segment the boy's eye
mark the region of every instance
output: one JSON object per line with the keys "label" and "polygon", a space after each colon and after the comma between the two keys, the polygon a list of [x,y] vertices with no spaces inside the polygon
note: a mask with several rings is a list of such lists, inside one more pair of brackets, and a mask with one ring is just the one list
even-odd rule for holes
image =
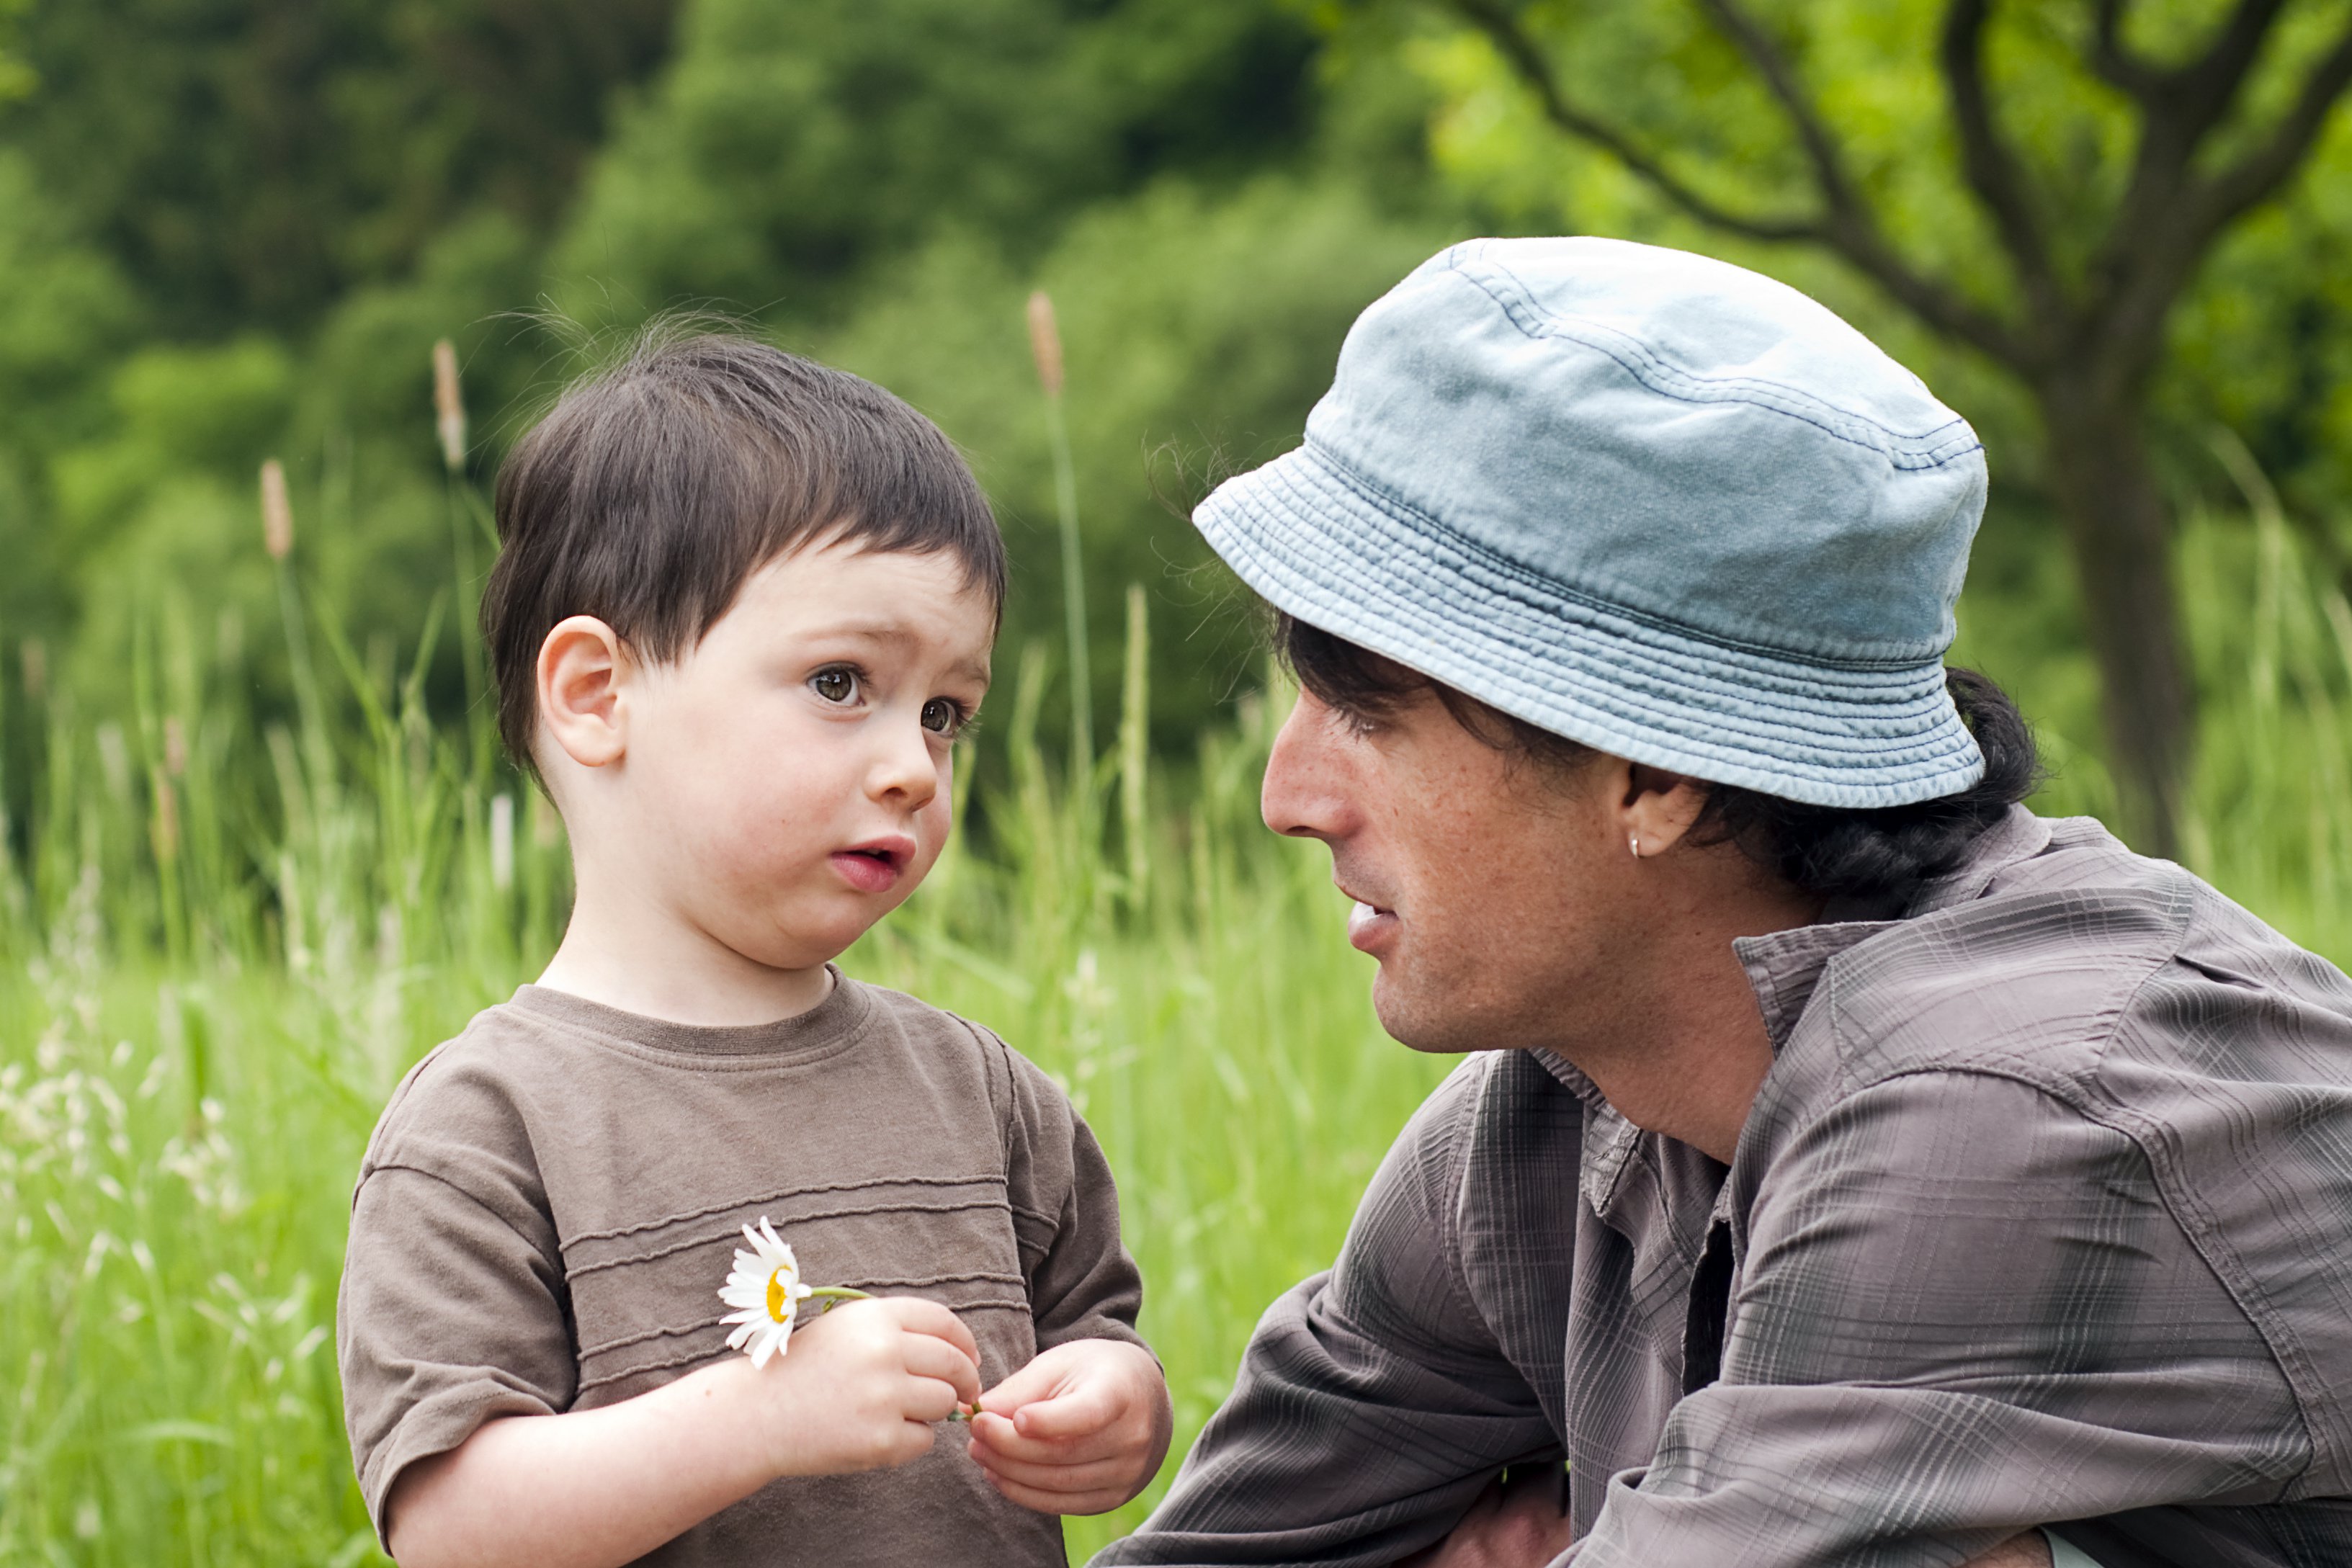
{"label": "boy's eye", "polygon": [[830,703],[845,704],[856,695],[859,679],[855,672],[845,667],[835,666],[818,671],[810,680],[811,686],[820,697]]}
{"label": "boy's eye", "polygon": [[922,727],[932,733],[952,737],[961,727],[964,715],[961,705],[949,698],[932,698],[924,705],[920,716]]}

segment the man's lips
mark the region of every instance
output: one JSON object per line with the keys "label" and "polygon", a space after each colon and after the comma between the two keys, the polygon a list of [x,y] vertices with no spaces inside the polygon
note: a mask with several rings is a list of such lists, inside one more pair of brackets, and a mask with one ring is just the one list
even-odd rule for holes
{"label": "man's lips", "polygon": [[901,834],[881,836],[833,853],[828,859],[836,871],[854,889],[867,893],[884,892],[895,884],[915,856],[917,847],[913,838]]}
{"label": "man's lips", "polygon": [[1366,899],[1341,884],[1340,891],[1351,899],[1353,905],[1349,918],[1348,934],[1351,945],[1369,953],[1386,944],[1401,925],[1394,911]]}

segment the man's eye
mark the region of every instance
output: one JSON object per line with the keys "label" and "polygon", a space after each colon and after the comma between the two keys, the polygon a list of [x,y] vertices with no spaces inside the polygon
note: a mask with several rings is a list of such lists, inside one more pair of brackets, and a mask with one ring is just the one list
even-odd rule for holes
{"label": "man's eye", "polygon": [[920,722],[927,730],[944,736],[953,736],[961,726],[964,716],[961,706],[951,699],[933,698],[926,703],[921,712]]}
{"label": "man's eye", "polygon": [[857,695],[858,678],[855,672],[845,667],[835,666],[818,671],[810,680],[811,686],[820,697],[831,703],[846,704]]}

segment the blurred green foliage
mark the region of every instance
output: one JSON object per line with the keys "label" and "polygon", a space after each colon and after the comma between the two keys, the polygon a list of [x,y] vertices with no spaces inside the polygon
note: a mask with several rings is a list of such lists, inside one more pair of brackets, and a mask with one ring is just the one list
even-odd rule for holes
{"label": "blurred green foliage", "polygon": [[[565,378],[656,311],[701,308],[877,378],[931,413],[969,452],[999,505],[1017,560],[1007,648],[1053,633],[1061,615],[1042,409],[1021,323],[1028,290],[1048,287],[1062,307],[1088,571],[1104,603],[1142,582],[1160,612],[1155,737],[1183,752],[1240,668],[1239,617],[1180,515],[1218,473],[1292,444],[1356,310],[1471,219],[1423,153],[1428,90],[1397,60],[1339,71],[1306,13],[1269,0],[30,0],[20,47],[37,88],[0,110],[0,553],[17,565],[0,588],[0,638],[105,712],[129,703],[131,651],[166,619],[229,643],[274,610],[254,497],[257,463],[281,456],[293,484],[297,573],[354,646],[411,645],[436,602],[454,606],[449,507],[431,430],[429,345],[450,336],[463,357],[478,480]],[[425,690],[445,716],[463,702],[457,616],[445,614]],[[264,707],[290,711],[289,672],[265,650],[250,664]],[[1116,624],[1095,664],[1101,712],[1117,702]]]}
{"label": "blurred green foliage", "polygon": [[[1784,278],[1837,308],[1919,373],[1986,435],[1995,469],[1996,524],[2042,529],[2035,422],[2014,382],[1976,353],[1938,338],[1850,268],[1811,246],[1733,239],[1679,213],[1614,159],[1560,135],[1489,42],[1436,0],[1333,0],[1333,23],[1358,48],[1406,59],[1438,101],[1430,124],[1432,153],[1446,177],[1508,228],[1615,235],[1706,251]],[[2287,193],[2227,231],[2172,321],[2168,361],[2154,390],[2158,455],[2182,497],[2228,501],[2235,492],[2209,451],[2217,423],[2236,433],[2315,533],[2352,519],[2342,501],[2352,490],[2352,112],[2340,105]],[[1781,47],[1895,248],[1977,305],[2010,316],[2019,285],[1964,177],[1937,56],[1946,7],[1938,0],[1751,0],[1747,8]],[[1566,95],[1637,135],[1706,197],[1741,214],[1800,216],[1816,207],[1804,151],[1767,87],[1697,4],[1540,4],[1508,8],[1543,42]],[[2034,205],[2062,277],[2084,277],[2133,166],[2132,107],[2121,91],[2084,73],[2078,59],[2097,7],[2084,3],[1997,7],[1987,40],[1987,78],[2000,128],[2046,197]],[[2229,162],[2273,122],[2346,24],[2340,3],[2287,4],[2247,87],[2245,113],[2223,127],[2210,162]],[[2159,60],[2185,59],[2206,46],[2235,7],[2224,0],[2173,0],[2131,8],[2129,43]],[[2325,549],[2339,571],[2352,556],[2352,530]]]}
{"label": "blurred green foliage", "polygon": [[[281,456],[293,481],[298,578],[354,649],[408,647],[441,607],[424,689],[443,718],[465,703],[450,507],[431,426],[429,345],[447,335],[462,354],[478,482],[567,375],[656,310],[701,307],[883,381],[936,416],[971,455],[998,504],[1016,560],[1006,648],[1057,640],[1062,609],[1044,415],[1022,329],[1022,298],[1042,286],[1060,307],[1091,598],[1116,605],[1131,581],[1152,596],[1155,746],[1178,757],[1245,666],[1244,611],[1181,517],[1216,477],[1294,443],[1353,313],[1434,247],[1474,232],[1570,229],[1658,237],[1766,267],[1853,314],[1988,433],[1998,481],[1977,592],[2029,592],[2034,637],[2071,650],[2077,623],[2036,478],[2030,413],[1990,368],[1932,340],[1835,265],[1795,249],[1728,244],[1675,217],[1612,165],[1544,132],[1487,47],[1425,5],[1376,0],[0,0],[0,649],[11,672],[68,679],[86,709],[125,710],[134,647],[168,622],[226,647],[275,609],[253,491],[258,461]],[[2186,495],[2231,496],[2207,440],[2217,423],[2243,439],[2328,570],[2352,558],[2335,528],[2352,482],[2352,133],[2340,115],[2306,179],[2231,235],[2179,317],[2160,406],[2172,478]],[[1930,60],[1935,5],[1769,4],[1900,239],[1988,298],[2004,287],[1957,178]],[[1759,88],[1686,5],[1533,6],[1577,83],[1664,126],[1710,187],[1767,205],[1801,173]],[[2006,12],[1991,60],[2005,124],[2081,204],[2104,195],[2117,110],[2052,64],[2088,5]],[[248,667],[263,712],[291,712],[290,672],[259,635]],[[1095,712],[1116,708],[1118,626],[1097,618]],[[21,782],[37,742],[0,704],[0,771]],[[2147,15],[2186,37],[2221,12],[2221,0],[2182,0]]]}

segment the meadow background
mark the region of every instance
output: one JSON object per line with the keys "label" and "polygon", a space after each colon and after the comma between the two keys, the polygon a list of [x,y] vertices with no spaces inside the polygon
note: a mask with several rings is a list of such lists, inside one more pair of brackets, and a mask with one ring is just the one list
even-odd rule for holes
{"label": "meadow background", "polygon": [[[1272,839],[1255,820],[1264,748],[1287,702],[1236,595],[1181,518],[1210,482],[1292,444],[1352,315],[1438,245],[1482,232],[1601,231],[1700,246],[1790,277],[1876,332],[1986,431],[1997,481],[1956,653],[2019,694],[2055,768],[2039,807],[2117,816],[2097,686],[2030,417],[1996,373],[1910,326],[1866,286],[1798,247],[1722,245],[1535,130],[1489,48],[1433,6],[1228,0],[0,0],[0,1563],[265,1564],[373,1561],[341,1436],[331,1322],[350,1179],[383,1096],[415,1057],[534,972],[562,928],[568,874],[559,824],[493,748],[470,615],[489,550],[486,486],[506,445],[565,377],[659,308],[705,308],[883,381],[932,413],[966,447],[1000,509],[1017,566],[997,694],[962,758],[960,838],[927,886],[847,962],[995,1026],[1067,1083],[1112,1155],[1186,1444],[1220,1397],[1257,1311],[1329,1257],[1380,1152],[1445,1066],[1384,1040],[1320,850]],[[2351,147],[2339,112],[2298,184],[2230,233],[2178,315],[2151,407],[2203,720],[2179,852],[2231,894],[2337,962],[2352,961],[2352,472]],[[1873,175],[1921,180],[1906,228],[1968,238],[1969,209],[1927,179],[1956,158],[1948,141],[1903,132],[1938,8],[1854,2],[1808,9],[1823,98],[1888,146]],[[1626,90],[1744,125],[1710,56],[1668,50]],[[2033,157],[2087,169],[2101,151],[2018,69],[2011,109]],[[1057,306],[1067,388],[1049,402],[1033,364],[1024,303],[1042,287]],[[1597,6],[1585,42],[1631,48],[1655,8]],[[434,405],[433,345],[462,366],[463,430]],[[1150,1498],[1069,1531],[1076,1555],[1132,1526]],[[280,533],[266,534],[257,475],[273,459],[287,479]],[[2182,0],[2150,13],[2186,37],[2227,9]]]}

